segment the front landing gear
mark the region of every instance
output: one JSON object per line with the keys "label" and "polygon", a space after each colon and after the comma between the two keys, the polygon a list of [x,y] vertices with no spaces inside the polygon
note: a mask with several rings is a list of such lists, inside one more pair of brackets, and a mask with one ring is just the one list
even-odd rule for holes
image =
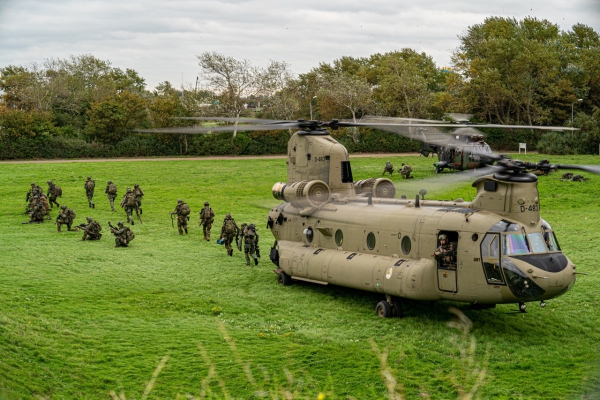
{"label": "front landing gear", "polygon": [[526,313],[526,307],[527,307],[526,303],[522,302],[520,302],[519,305],[519,311],[522,313]]}
{"label": "front landing gear", "polygon": [[376,315],[382,318],[396,317],[401,318],[403,317],[403,311],[401,303],[398,299],[394,299],[390,296],[386,295],[386,301],[381,301],[377,304],[376,309]]}

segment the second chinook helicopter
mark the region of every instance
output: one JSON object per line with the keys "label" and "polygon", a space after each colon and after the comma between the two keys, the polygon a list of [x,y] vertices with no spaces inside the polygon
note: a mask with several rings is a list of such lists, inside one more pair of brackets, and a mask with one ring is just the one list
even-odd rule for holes
{"label": "second chinook helicopter", "polygon": [[[342,122],[245,120],[257,125],[237,126],[239,130],[299,129],[288,142],[286,182],[275,183],[272,189],[273,197],[284,202],[268,211],[267,225],[276,240],[269,254],[280,284],[289,285],[295,280],[344,286],[382,294],[382,299],[375,307],[379,317],[403,316],[402,299],[449,300],[488,306],[515,302],[524,313],[528,302],[537,301],[545,307],[545,301],[564,294],[574,285],[577,272],[576,267],[562,252],[552,226],[541,218],[537,177],[526,171],[537,165],[499,157],[492,173],[474,180],[477,196],[472,202],[413,199],[397,199],[394,184],[386,177],[354,181],[348,151],[330,135],[326,128],[336,129],[341,126],[366,126]],[[145,130],[145,132],[207,132],[203,128]],[[600,168],[574,165],[554,165],[560,169],[577,169],[600,173]],[[211,131],[231,130],[231,127],[218,127]],[[368,124],[385,130],[386,124]],[[451,244],[444,250],[442,240]],[[445,257],[434,256],[441,251]]]}
{"label": "second chinook helicopter", "polygon": [[[437,155],[438,161],[433,163],[436,173],[440,173],[446,169],[462,171],[483,168],[493,164],[497,159],[489,145],[485,142],[484,135],[478,128],[525,129],[560,131],[573,131],[579,129],[570,127],[531,126],[515,125],[476,124],[468,122],[472,115],[468,114],[453,114],[446,115],[454,122],[420,119],[392,117],[365,116],[361,121],[371,126],[375,124],[383,124],[387,126],[384,130],[402,134],[421,143],[420,153],[424,156]],[[546,159],[538,163],[538,170],[546,171],[550,168]]]}

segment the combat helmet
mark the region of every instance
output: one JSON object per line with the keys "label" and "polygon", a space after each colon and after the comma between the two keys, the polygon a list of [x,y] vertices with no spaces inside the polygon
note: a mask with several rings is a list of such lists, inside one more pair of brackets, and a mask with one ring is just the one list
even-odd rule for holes
{"label": "combat helmet", "polygon": [[120,220],[117,224],[117,226],[123,227],[121,226],[123,226],[123,222],[121,221]]}
{"label": "combat helmet", "polygon": [[52,183],[52,180],[48,180],[47,183],[50,184]]}
{"label": "combat helmet", "polygon": [[231,218],[231,214],[229,213],[227,213],[225,218],[228,219],[230,219]]}
{"label": "combat helmet", "polygon": [[110,180],[106,183],[111,184],[113,183],[112,180]]}
{"label": "combat helmet", "polygon": [[448,239],[446,234],[441,234],[438,236],[438,240],[441,242],[442,240],[447,241]]}
{"label": "combat helmet", "polygon": [[61,209],[65,210],[66,208],[67,210],[67,206],[63,204],[61,207]]}
{"label": "combat helmet", "polygon": [[183,201],[180,197],[177,201],[178,203],[182,203]]}
{"label": "combat helmet", "polygon": [[209,206],[209,202],[207,201],[205,202],[204,203],[205,206]]}
{"label": "combat helmet", "polygon": [[87,221],[91,222],[92,221],[92,217],[87,216],[89,217],[85,218],[87,219]]}

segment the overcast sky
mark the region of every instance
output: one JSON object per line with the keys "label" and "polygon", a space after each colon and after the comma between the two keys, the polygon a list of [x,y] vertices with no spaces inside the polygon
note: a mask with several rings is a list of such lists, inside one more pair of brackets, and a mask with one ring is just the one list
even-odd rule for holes
{"label": "overcast sky", "polygon": [[218,1],[190,0],[106,0],[102,1],[74,0],[0,0],[0,68],[10,65],[22,65],[50,58],[66,58],[72,55],[91,54],[100,59],[110,61],[114,67],[135,69],[145,80],[149,89],[166,80],[178,86],[183,82],[194,84],[200,69],[195,56],[207,51],[214,51],[239,59],[248,59],[256,66],[266,66],[269,60],[286,61],[295,73],[306,73],[321,62],[329,63],[343,56],[361,57],[408,47],[430,55],[439,67],[449,65],[451,52],[459,45],[458,38],[470,26],[481,23],[489,16],[513,17],[519,19],[531,16],[558,24],[562,30],[570,30],[574,23],[584,23],[600,33],[600,0],[469,0],[414,0],[410,1],[378,0],[308,0],[293,2],[261,0],[222,0]]}

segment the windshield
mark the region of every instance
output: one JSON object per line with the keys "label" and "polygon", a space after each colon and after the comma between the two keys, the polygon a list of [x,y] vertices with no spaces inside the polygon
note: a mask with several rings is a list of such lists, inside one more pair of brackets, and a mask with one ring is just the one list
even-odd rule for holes
{"label": "windshield", "polygon": [[533,233],[528,235],[532,250],[536,253],[543,253],[547,252],[547,247],[546,249],[545,241],[541,233]]}
{"label": "windshield", "polygon": [[554,231],[545,231],[544,235],[546,242],[549,251],[559,251],[561,250],[556,237],[553,232]]}
{"label": "windshield", "polygon": [[527,254],[531,253],[529,244],[526,235],[522,233],[513,233],[509,234],[503,234],[503,255],[518,255]]}

